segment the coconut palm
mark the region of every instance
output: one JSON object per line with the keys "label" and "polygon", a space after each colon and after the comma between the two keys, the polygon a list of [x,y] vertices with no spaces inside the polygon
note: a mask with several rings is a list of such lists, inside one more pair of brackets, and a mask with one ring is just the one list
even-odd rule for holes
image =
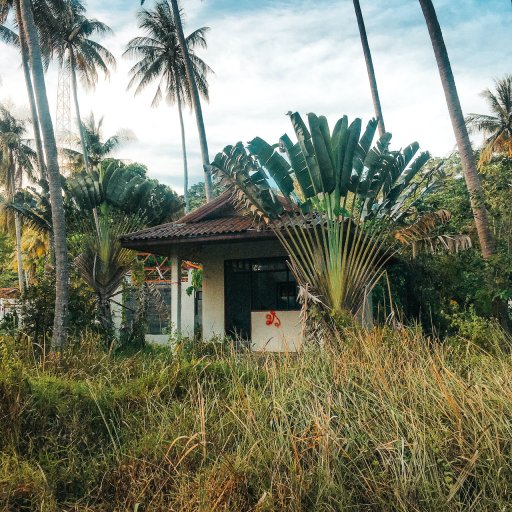
{"label": "coconut palm", "polygon": [[482,91],[481,95],[486,101],[492,114],[483,114],[471,113],[466,116],[466,122],[469,132],[475,132],[482,133],[485,137],[483,147],[480,156],[480,164],[488,163],[492,158],[493,154],[498,153],[506,154],[508,157],[512,157],[512,75],[506,75],[504,78],[495,80],[495,93],[489,89]]}
{"label": "coconut palm", "polygon": [[[139,26],[144,32],[145,36],[134,38],[130,41],[124,54],[140,58],[130,71],[131,77],[128,87],[136,86],[135,94],[139,93],[152,82],[159,81],[151,106],[156,107],[164,96],[172,104],[177,104],[180,123],[184,173],[184,188],[185,210],[189,211],[187,157],[182,109],[183,105],[192,106],[192,92],[186,76],[185,61],[179,42],[175,20],[166,0],[156,3],[154,10],[142,10],[139,14]],[[207,75],[211,70],[204,61],[194,54],[194,49],[199,47],[206,48],[206,33],[209,27],[203,27],[194,31],[185,39],[189,57],[193,70],[194,80],[199,92],[204,98],[208,100],[208,90]]]}
{"label": "coconut palm", "polygon": [[115,66],[115,58],[107,49],[92,39],[91,36],[108,34],[112,32],[106,24],[94,19],[88,19],[85,15],[85,6],[77,0],[54,0],[48,3],[48,10],[41,9],[41,16],[44,20],[44,26],[41,31],[43,44],[51,56],[56,58],[61,66],[68,66],[71,72],[71,77],[73,97],[78,126],[84,158],[84,167],[89,171],[89,165],[87,149],[83,127],[81,120],[78,96],[77,74],[79,75],[83,83],[87,87],[93,88],[98,81],[98,70],[104,73],[105,77],[109,77],[109,66]]}
{"label": "coconut palm", "polygon": [[382,136],[385,132],[385,127],[379,95],[373,62],[369,46],[363,17],[359,0],[353,0],[362,46],[365,59],[370,86],[374,108],[375,115],[379,124],[379,135]]}
{"label": "coconut palm", "polygon": [[0,23],[5,23],[10,10],[14,8],[17,26],[18,24],[19,35],[4,25],[0,25],[0,40],[7,44],[19,48],[21,55],[21,59],[24,76],[29,102],[33,127],[37,156],[39,175],[40,179],[46,179],[46,172],[43,148],[34,92],[31,75],[30,76],[29,55],[27,43],[22,24],[19,0],[0,0]]}
{"label": "coconut palm", "polygon": [[450,117],[452,124],[463,169],[465,181],[470,195],[471,205],[480,244],[482,256],[487,259],[496,254],[496,246],[494,237],[490,228],[487,210],[485,206],[482,188],[468,133],[459,99],[452,69],[435,9],[431,0],[419,0],[426,22],[437,63]]}
{"label": "coconut palm", "polygon": [[195,78],[193,64],[188,51],[187,43],[185,38],[182,24],[181,15],[177,0],[171,0],[171,6],[177,32],[178,41],[184,57],[185,72],[191,93],[191,99],[195,114],[199,138],[203,164],[206,201],[210,201],[213,197],[212,179],[208,170],[210,162],[209,159],[208,148],[199,92],[197,82]]}
{"label": "coconut palm", "polygon": [[66,341],[66,333],[68,314],[68,284],[69,279],[66,234],[65,215],[61,190],[61,176],[59,170],[57,148],[49,108],[45,82],[43,62],[39,37],[34,20],[33,6],[31,0],[20,0],[16,7],[20,9],[20,18],[30,57],[30,69],[33,80],[37,108],[46,159],[49,191],[51,205],[55,262],[56,269],[55,273],[56,285],[55,309],[51,348],[52,352],[61,350]]}
{"label": "coconut palm", "polygon": [[[26,131],[25,123],[15,118],[5,106],[0,106],[0,184],[5,188],[7,199],[12,201],[18,188],[21,188],[24,174],[33,179],[33,161],[36,157],[34,152],[23,138]],[[14,216],[16,243],[17,268],[20,292],[23,294],[25,290],[25,283],[23,275],[21,237],[21,222],[19,214],[15,211]]]}
{"label": "coconut palm", "polygon": [[[119,132],[105,140],[103,138],[103,116],[97,122],[92,111],[88,118],[82,123],[82,127],[88,158],[89,164],[92,169],[97,168],[101,162],[110,156],[122,144],[131,138],[128,133]],[[72,165],[76,170],[80,170],[85,167],[83,153],[69,149],[64,149],[72,161]],[[81,140],[78,140],[78,144],[81,145]]]}

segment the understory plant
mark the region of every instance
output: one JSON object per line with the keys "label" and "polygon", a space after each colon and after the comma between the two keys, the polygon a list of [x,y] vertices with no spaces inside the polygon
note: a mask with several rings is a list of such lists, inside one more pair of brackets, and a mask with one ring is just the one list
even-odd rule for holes
{"label": "understory plant", "polygon": [[137,255],[134,251],[122,247],[119,239],[123,234],[135,231],[143,227],[160,223],[181,208],[181,204],[176,195],[168,187],[146,177],[145,170],[127,166],[118,161],[103,161],[97,171],[84,172],[69,180],[66,185],[68,198],[74,206],[72,217],[77,235],[77,246],[79,253],[73,261],[80,275],[94,292],[97,298],[99,320],[106,331],[112,332],[114,328],[111,309],[111,299],[119,292],[121,284]]}
{"label": "understory plant", "polygon": [[284,355],[237,353],[228,343],[190,344],[174,352],[168,347],[148,347],[129,356],[118,352],[105,353],[95,337],[85,335],[78,344],[70,343],[59,361],[34,359],[24,345],[0,336],[0,510],[59,512],[139,511],[150,512],[242,511],[307,512],[358,510],[373,512],[484,512],[509,510],[512,490],[512,358],[499,347],[511,342],[498,329],[488,332],[496,349],[485,352],[463,337],[453,344],[439,343],[414,328],[387,329],[349,330],[341,350],[308,348],[300,354]]}
{"label": "understory plant", "polygon": [[307,310],[312,305],[327,324],[343,324],[355,316],[364,317],[369,295],[382,274],[386,264],[399,248],[391,234],[396,222],[404,218],[416,202],[435,187],[438,168],[425,169],[430,154],[420,151],[416,141],[399,152],[388,149],[392,134],[386,132],[373,144],[378,122],[373,118],[362,131],[362,120],[357,118],[350,125],[346,115],[338,120],[331,133],[326,117],[308,114],[308,127],[298,113],[289,113],[297,140],[295,144],[286,133],[273,146],[257,136],[245,146],[241,143],[227,147],[215,157],[210,169],[224,187],[231,188],[240,207],[252,213],[273,231],[289,255],[291,268],[300,287],[300,297]]}

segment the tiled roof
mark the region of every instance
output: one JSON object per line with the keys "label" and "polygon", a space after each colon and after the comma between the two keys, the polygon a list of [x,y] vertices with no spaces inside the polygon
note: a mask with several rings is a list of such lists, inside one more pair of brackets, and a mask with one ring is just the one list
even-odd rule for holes
{"label": "tiled roof", "polygon": [[16,288],[0,288],[0,298],[7,299],[13,299],[19,297],[19,290]]}
{"label": "tiled roof", "polygon": [[122,236],[120,241],[135,241],[190,238],[225,234],[240,233],[250,230],[256,230],[253,218],[248,216],[232,216],[187,223],[185,222],[172,222],[149,228]]}
{"label": "tiled roof", "polygon": [[[173,242],[196,242],[219,241],[246,238],[274,238],[273,231],[262,222],[258,222],[253,215],[241,215],[233,205],[231,193],[227,191],[208,203],[175,221],[120,236],[121,245],[133,248],[148,250],[151,245],[153,251],[156,246],[163,246]],[[318,224],[318,219],[310,219],[305,222],[303,218],[295,219],[289,218],[277,224],[277,227],[299,223]]]}

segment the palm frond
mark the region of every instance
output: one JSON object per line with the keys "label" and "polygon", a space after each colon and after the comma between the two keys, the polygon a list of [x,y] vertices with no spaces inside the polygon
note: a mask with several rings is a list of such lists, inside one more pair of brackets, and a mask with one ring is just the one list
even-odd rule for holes
{"label": "palm frond", "polygon": [[13,46],[19,48],[19,37],[15,32],[4,25],[0,24],[0,41],[8,45]]}
{"label": "palm frond", "polygon": [[[166,1],[158,1],[152,10],[143,9],[138,13],[139,28],[145,33],[130,40],[123,55],[128,57],[140,59],[131,69],[128,89],[135,87],[134,94],[138,94],[149,85],[159,80],[151,105],[155,107],[159,104],[164,95],[171,104],[177,102],[179,97],[181,101],[188,105],[192,105],[191,96],[186,77],[184,61],[177,35],[176,27],[172,12]],[[206,48],[206,34],[209,27],[202,27],[189,34],[186,39],[189,53],[198,90],[204,98],[208,100],[208,89],[207,74],[212,72],[211,68],[193,52],[195,48]]]}

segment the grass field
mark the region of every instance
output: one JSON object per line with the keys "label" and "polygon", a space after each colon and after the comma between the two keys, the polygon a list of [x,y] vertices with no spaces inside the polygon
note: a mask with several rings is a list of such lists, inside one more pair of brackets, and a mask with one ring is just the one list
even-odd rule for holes
{"label": "grass field", "polygon": [[512,510],[512,359],[505,340],[497,330],[488,334],[496,338],[495,348],[486,353],[462,339],[438,344],[415,330],[376,329],[369,332],[349,332],[341,350],[311,348],[296,356],[263,356],[235,353],[225,344],[184,344],[176,350],[152,348],[136,354],[104,354],[93,337],[85,337],[79,349],[71,349],[57,361],[35,361],[25,343],[4,337],[1,342],[0,385],[0,510],[11,511],[316,511],[358,510],[369,511],[499,511]]}

